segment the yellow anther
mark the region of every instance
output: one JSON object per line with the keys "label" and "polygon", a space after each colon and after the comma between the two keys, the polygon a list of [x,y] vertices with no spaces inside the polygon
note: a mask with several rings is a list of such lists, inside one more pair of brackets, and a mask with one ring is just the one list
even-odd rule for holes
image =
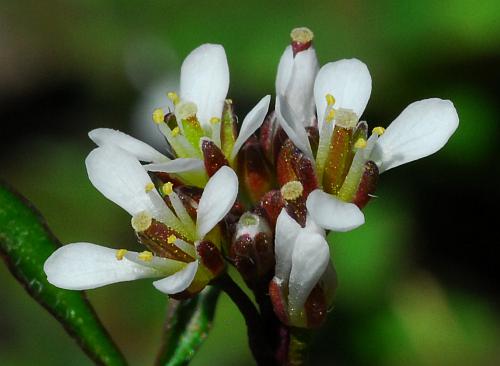
{"label": "yellow anther", "polygon": [[330,110],[325,118],[326,122],[328,123],[332,121],[333,121],[333,120],[335,116],[335,111],[333,108],[331,109]]}
{"label": "yellow anther", "polygon": [[220,121],[220,118],[216,117],[212,117],[210,120],[211,125],[212,124],[215,124],[220,123],[221,119]]}
{"label": "yellow anther", "polygon": [[152,118],[155,123],[158,124],[162,123],[164,120],[164,111],[160,108],[158,108],[154,110],[152,114]]}
{"label": "yellow anther", "polygon": [[292,41],[302,43],[302,44],[307,43],[313,40],[314,36],[313,32],[308,28],[306,27],[299,27],[293,29],[290,34]]}
{"label": "yellow anther", "polygon": [[234,103],[233,102],[232,99],[226,99],[226,101],[225,99],[226,103],[230,105]]}
{"label": "yellow anther", "polygon": [[357,149],[362,149],[366,147],[367,143],[367,141],[363,138],[361,137],[355,142],[354,147]]}
{"label": "yellow anther", "polygon": [[152,191],[155,187],[155,185],[151,182],[150,182],[146,184],[145,187],[145,192],[147,193]]}
{"label": "yellow anther", "polygon": [[372,133],[374,133],[380,136],[380,135],[384,134],[385,130],[385,128],[378,126],[380,127],[375,127],[372,131]]}
{"label": "yellow anther", "polygon": [[180,134],[180,130],[179,127],[174,127],[176,128],[172,129],[172,133],[171,131],[172,137],[175,137]]}
{"label": "yellow anther", "polygon": [[168,182],[164,184],[163,185],[161,189],[162,189],[162,193],[165,195],[170,195],[173,191],[173,183],[169,182]]}
{"label": "yellow anther", "polygon": [[153,253],[148,251],[144,251],[140,253],[139,252],[138,258],[146,262],[148,262],[152,261],[153,257]]}
{"label": "yellow anther", "polygon": [[175,108],[175,114],[178,121],[185,120],[193,117],[196,116],[197,110],[197,106],[195,103],[184,101],[182,101],[177,104]]}
{"label": "yellow anther", "polygon": [[332,96],[334,95],[328,94],[327,93],[326,98],[327,104],[330,106],[334,105],[336,101],[334,97]]}
{"label": "yellow anther", "polygon": [[174,242],[178,239],[177,238],[176,236],[172,234],[173,235],[171,235],[167,238],[167,242],[170,244],[176,243]]}
{"label": "yellow anther", "polygon": [[173,92],[169,92],[168,94],[167,92],[167,97],[172,101],[174,105],[177,105],[179,103],[180,99],[177,93]]}
{"label": "yellow anther", "polygon": [[129,250],[124,249],[120,249],[116,251],[116,259],[120,261],[122,260],[128,251]]}
{"label": "yellow anther", "polygon": [[291,181],[283,185],[283,186],[280,191],[282,195],[285,200],[294,200],[298,198],[302,195],[303,191],[303,185],[298,181]]}
{"label": "yellow anther", "polygon": [[146,230],[151,226],[152,220],[152,216],[146,211],[142,211],[132,217],[131,221],[131,225],[136,232],[142,232]]}

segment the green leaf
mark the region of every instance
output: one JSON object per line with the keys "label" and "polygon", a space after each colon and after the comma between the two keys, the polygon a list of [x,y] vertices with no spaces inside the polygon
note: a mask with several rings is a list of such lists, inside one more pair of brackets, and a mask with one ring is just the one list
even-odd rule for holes
{"label": "green leaf", "polygon": [[47,282],[43,267],[45,261],[60,244],[49,230],[41,216],[27,200],[0,183],[0,252],[11,272],[33,298],[48,310],[64,327],[69,334],[74,337],[80,346],[97,365],[115,366],[126,365],[126,361],[100,322],[83,292],[63,290],[55,287]]}
{"label": "green leaf", "polygon": [[170,300],[165,329],[163,345],[158,356],[156,364],[159,366],[174,366],[187,365],[193,358],[197,350],[206,338],[211,327],[220,290],[213,286],[209,286],[194,298],[182,301]]}

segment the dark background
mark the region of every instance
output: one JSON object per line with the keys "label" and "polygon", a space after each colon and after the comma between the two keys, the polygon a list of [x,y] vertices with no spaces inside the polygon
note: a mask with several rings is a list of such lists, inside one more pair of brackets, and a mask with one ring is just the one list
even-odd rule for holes
{"label": "dark background", "polygon": [[[339,2],[320,1],[224,2],[52,1],[1,1],[0,15],[0,177],[16,187],[41,210],[61,242],[88,241],[110,246],[137,248],[127,214],[99,194],[87,179],[83,158],[94,147],[85,134],[95,127],[114,127],[155,144],[159,142],[150,116],[153,109],[166,103],[165,92],[177,89],[180,64],[189,51],[205,42],[224,44],[229,61],[231,76],[230,95],[241,118],[262,95],[273,93],[276,66],[293,27],[306,25],[316,33],[315,44],[321,64],[335,59],[357,57],[367,63],[373,78],[373,93],[364,117],[372,126],[389,124],[410,102],[434,96],[454,101],[461,125],[446,147],[434,156],[392,170],[381,177],[377,198],[366,209],[367,224],[353,232],[331,236],[331,246],[340,281],[336,305],[313,347],[313,365],[499,365],[500,322],[498,224],[499,172],[498,165],[500,58],[500,5],[497,1]],[[91,364],[55,320],[35,304],[0,263],[0,364],[5,365],[86,365]],[[151,364],[158,346],[166,300],[147,280],[116,285],[89,292],[92,303],[133,365]],[[246,342],[243,320],[229,300],[223,296],[217,314],[215,327],[193,364],[252,365]]]}

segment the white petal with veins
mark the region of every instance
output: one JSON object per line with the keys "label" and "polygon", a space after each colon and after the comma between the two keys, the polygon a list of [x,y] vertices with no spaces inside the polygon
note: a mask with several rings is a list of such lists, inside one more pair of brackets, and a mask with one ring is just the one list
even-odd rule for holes
{"label": "white petal with veins", "polygon": [[308,212],[318,225],[326,229],[341,232],[348,231],[358,227],[364,223],[364,216],[360,209],[354,204],[342,201],[334,196],[317,189],[310,193],[307,199],[306,204]]}
{"label": "white petal with veins", "polygon": [[185,268],[177,272],[172,275],[161,280],[154,281],[153,284],[155,288],[162,292],[166,294],[176,294],[181,292],[187,289],[191,284],[196,274],[198,267],[199,263],[196,259],[196,261],[188,263]]}
{"label": "white petal with veins", "polygon": [[229,70],[226,55],[224,49],[221,45],[211,44],[204,44],[192,51],[186,58],[181,66],[180,95],[181,99],[187,101],[195,103],[198,108],[197,118],[205,129],[210,127],[209,121],[213,117],[221,118],[225,98],[226,98],[229,86]]}
{"label": "white petal with veins", "polygon": [[85,161],[89,178],[92,183],[104,196],[118,205],[128,212],[132,216],[143,211],[148,211],[153,217],[162,221],[165,216],[166,204],[154,188],[147,193],[146,187],[152,184],[151,179],[138,160],[127,152],[119,148],[112,145],[105,145],[92,150]]}
{"label": "white petal with veins", "polygon": [[102,146],[108,144],[114,145],[128,152],[139,160],[146,162],[160,162],[169,160],[168,158],[149,145],[131,136],[120,131],[107,128],[99,128],[91,131],[88,134],[91,140],[99,146]]}
{"label": "white petal with veins", "polygon": [[227,214],[231,209],[236,199],[238,192],[238,179],[236,174],[230,167],[223,166],[210,178],[203,192],[198,206],[197,217],[197,239],[201,239],[219,223]]}
{"label": "white petal with veins", "polygon": [[44,270],[50,283],[61,288],[75,290],[91,289],[114,283],[134,280],[144,278],[150,278],[161,277],[175,272],[183,268],[186,264],[174,260],[156,257],[150,262],[139,260],[137,252],[128,252],[120,261],[116,257],[116,250],[89,243],[72,243],[58,249],[45,261]]}
{"label": "white petal with veins", "polygon": [[375,144],[372,154],[372,158],[378,165],[381,173],[395,167],[424,157],[433,154],[443,147],[458,127],[459,121],[456,109],[451,101],[437,98],[432,98],[412,103],[392,122]]}
{"label": "white petal with veins", "polygon": [[276,263],[275,276],[281,280],[287,282],[290,274],[292,263],[292,255],[295,245],[295,241],[300,231],[302,230],[300,225],[292,218],[287,213],[285,209],[282,209],[278,217],[276,225],[275,242],[275,251]]}
{"label": "white petal with veins", "polygon": [[157,163],[149,164],[142,166],[148,171],[159,172],[172,173],[176,173],[196,171],[203,171],[205,167],[204,168],[204,163],[202,160],[193,158],[178,158],[164,163]]}
{"label": "white petal with veins", "polygon": [[352,110],[360,118],[366,107],[371,93],[372,83],[371,77],[367,67],[364,63],[356,59],[344,59],[338,61],[325,64],[319,71],[316,77],[314,88],[314,95],[318,116],[318,125],[320,132],[323,123],[325,110],[327,105],[326,96],[328,94],[332,95],[335,99],[334,109],[342,108]]}
{"label": "white petal with veins", "polygon": [[237,154],[241,147],[248,139],[262,124],[267,114],[269,107],[271,96],[267,95],[261,99],[257,105],[247,114],[242,123],[239,133],[232,150],[231,156],[231,160],[235,158]]}
{"label": "white petal with veins", "polygon": [[290,275],[288,300],[289,302],[289,309],[291,313],[298,312],[304,305],[311,291],[316,285],[324,273],[330,260],[329,248],[325,238],[321,235],[302,231],[297,238],[295,246],[292,256],[292,267]]}

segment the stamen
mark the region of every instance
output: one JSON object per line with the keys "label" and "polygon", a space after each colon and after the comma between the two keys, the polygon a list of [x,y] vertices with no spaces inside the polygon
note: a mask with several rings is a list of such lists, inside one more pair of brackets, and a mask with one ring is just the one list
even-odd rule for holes
{"label": "stamen", "polygon": [[180,133],[180,131],[179,127],[176,127],[172,129],[171,133],[172,137],[175,137],[179,135]]}
{"label": "stamen", "polygon": [[144,261],[145,262],[151,262],[153,258],[153,253],[149,251],[142,251],[144,252],[139,253],[138,258]]}
{"label": "stamen", "polygon": [[334,105],[336,101],[333,95],[329,94],[327,94],[326,97],[327,104],[330,106]]}
{"label": "stamen", "polygon": [[152,216],[147,211],[143,211],[133,216],[131,220],[131,224],[133,228],[136,232],[142,232],[146,230],[151,226],[152,220]]}
{"label": "stamen", "polygon": [[297,27],[299,28],[295,28],[292,30],[290,35],[293,42],[296,42],[304,44],[312,41],[314,37],[313,33],[309,28],[305,27]]}
{"label": "stamen", "polygon": [[163,194],[168,196],[169,195],[173,192],[173,183],[169,182],[166,182],[162,187],[162,192]]}
{"label": "stamen", "polygon": [[330,109],[330,110],[325,118],[326,122],[328,123],[332,122],[335,117],[335,109],[331,108],[333,109]]}
{"label": "stamen", "polygon": [[116,259],[120,261],[123,260],[124,257],[128,251],[129,250],[124,249],[120,249],[116,251]]}
{"label": "stamen", "polygon": [[195,116],[197,112],[197,107],[195,103],[189,102],[180,102],[176,105],[175,112],[176,116],[179,122],[180,121],[185,120]]}
{"label": "stamen", "polygon": [[172,101],[174,105],[177,105],[180,101],[180,99],[177,93],[173,92],[169,92],[168,94],[167,92],[167,97]]}
{"label": "stamen", "polygon": [[151,182],[150,182],[146,184],[145,187],[145,192],[148,193],[154,189],[155,187],[155,185]]}
{"label": "stamen", "polygon": [[210,120],[210,123],[213,124],[213,125],[221,122],[221,119],[216,117],[212,117]]}
{"label": "stamen", "polygon": [[354,147],[357,149],[364,149],[367,145],[367,141],[363,138],[361,137],[355,142]]}
{"label": "stamen", "polygon": [[158,108],[154,110],[152,114],[152,118],[155,123],[158,124],[162,123],[164,120],[164,111],[160,108]]}
{"label": "stamen", "polygon": [[336,125],[345,128],[354,128],[356,125],[358,121],[358,117],[357,116],[352,110],[348,109],[339,108],[336,113]]}
{"label": "stamen", "polygon": [[302,196],[303,190],[303,186],[301,182],[297,181],[291,181],[283,185],[283,186],[280,191],[282,195],[285,200],[294,200]]}
{"label": "stamen", "polygon": [[372,133],[376,134],[380,136],[384,134],[385,130],[385,128],[378,126],[380,127],[375,127],[372,131]]}
{"label": "stamen", "polygon": [[174,242],[178,239],[177,238],[174,234],[172,234],[167,238],[167,242],[170,244],[176,243]]}

